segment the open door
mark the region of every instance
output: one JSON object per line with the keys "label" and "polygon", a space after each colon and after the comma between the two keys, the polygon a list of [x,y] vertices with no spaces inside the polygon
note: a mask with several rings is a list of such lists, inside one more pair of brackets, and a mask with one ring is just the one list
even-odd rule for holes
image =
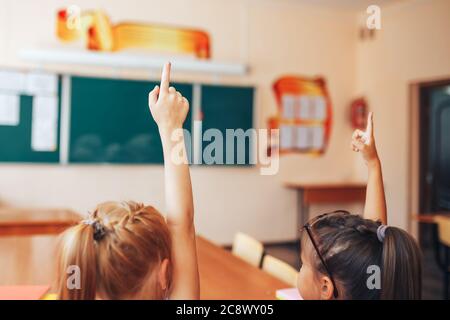
{"label": "open door", "polygon": [[[420,94],[420,161],[420,213],[430,213],[442,211],[450,211],[450,80],[448,85],[439,85],[422,88]],[[422,242],[426,245],[431,237],[427,234],[432,231],[425,227],[420,230]]]}

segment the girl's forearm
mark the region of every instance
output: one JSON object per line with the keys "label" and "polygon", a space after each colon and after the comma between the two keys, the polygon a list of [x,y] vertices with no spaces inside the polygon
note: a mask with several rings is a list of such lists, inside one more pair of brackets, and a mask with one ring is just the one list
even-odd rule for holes
{"label": "girl's forearm", "polygon": [[385,196],[383,180],[382,173],[381,162],[377,159],[368,163],[368,180],[366,192],[366,199],[364,211],[364,217],[367,219],[376,220],[374,221],[380,220],[383,224],[387,224],[387,212]]}
{"label": "girl's forearm", "polygon": [[194,213],[191,181],[186,152],[184,137],[181,128],[171,129],[161,128],[160,132],[163,149],[165,174],[165,189],[167,209],[167,220],[170,225],[174,226],[189,227],[193,227],[193,217]]}

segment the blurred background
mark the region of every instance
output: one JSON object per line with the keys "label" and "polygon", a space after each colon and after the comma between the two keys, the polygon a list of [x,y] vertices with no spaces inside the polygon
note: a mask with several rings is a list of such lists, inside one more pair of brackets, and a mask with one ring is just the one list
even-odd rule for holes
{"label": "blurred background", "polygon": [[[93,0],[63,1],[0,0],[0,189],[0,221],[5,235],[0,238],[0,262],[9,270],[0,277],[0,285],[43,283],[48,274],[30,275],[25,266],[54,244],[53,236],[43,236],[39,243],[29,240],[26,232],[21,236],[21,223],[51,221],[62,231],[67,212],[85,214],[101,202],[109,200],[133,200],[151,204],[164,212],[163,171],[158,151],[145,153],[159,143],[150,134],[141,136],[148,121],[149,131],[154,130],[150,115],[145,119],[146,93],[158,79],[161,61],[172,60],[173,80],[191,97],[191,121],[204,120],[203,127],[269,128],[269,119],[277,118],[281,137],[279,170],[275,175],[260,175],[260,165],[195,165],[191,167],[196,213],[196,229],[199,234],[220,245],[231,246],[237,232],[243,232],[263,243],[267,252],[299,269],[297,239],[300,222],[314,215],[339,208],[361,214],[366,171],[363,161],[349,147],[351,134],[356,127],[365,127],[360,115],[373,110],[377,145],[383,168],[390,224],[403,228],[419,239],[424,250],[424,298],[443,298],[448,281],[448,245],[434,217],[450,211],[450,1],[446,0],[212,0],[128,0]],[[324,119],[313,123],[322,131],[318,149],[298,145],[291,141],[281,119],[288,118],[274,89],[274,82],[292,76],[301,96],[307,85],[316,86],[327,103]],[[141,105],[140,111],[122,111],[134,103]],[[447,258],[436,253],[447,249]],[[25,82],[14,87],[13,81]]]}

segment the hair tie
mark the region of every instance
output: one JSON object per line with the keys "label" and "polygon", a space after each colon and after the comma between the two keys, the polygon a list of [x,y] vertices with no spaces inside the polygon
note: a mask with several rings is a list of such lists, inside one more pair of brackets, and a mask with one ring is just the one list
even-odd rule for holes
{"label": "hair tie", "polygon": [[383,242],[385,237],[385,232],[388,227],[387,225],[382,225],[384,224],[380,225],[377,229],[377,237],[380,242]]}
{"label": "hair tie", "polygon": [[106,233],[106,230],[104,226],[98,220],[90,219],[86,219],[88,220],[83,220],[82,223],[92,226],[94,230],[93,237],[95,241],[98,241],[102,239]]}

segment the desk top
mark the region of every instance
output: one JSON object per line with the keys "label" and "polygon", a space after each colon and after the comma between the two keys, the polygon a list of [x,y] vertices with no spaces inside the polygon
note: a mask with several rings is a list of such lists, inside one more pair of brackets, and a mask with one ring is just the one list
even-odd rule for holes
{"label": "desk top", "polygon": [[450,218],[450,212],[448,211],[442,211],[440,212],[426,213],[418,214],[413,216],[414,219],[421,223],[427,223],[432,224],[436,223],[435,218],[438,216],[444,216]]}
{"label": "desk top", "polygon": [[[197,237],[197,246],[200,276],[201,299],[275,299],[275,290],[290,287],[290,286],[259,269],[248,264],[242,260],[234,256],[228,251],[201,237]],[[0,264],[2,268],[0,275],[0,286],[9,285],[47,285],[53,283],[54,271],[54,256],[57,236],[53,235],[43,236],[16,236],[0,237]]]}
{"label": "desk top", "polygon": [[285,187],[293,189],[315,190],[326,189],[324,190],[335,189],[366,189],[366,183],[362,182],[332,182],[328,183],[322,182],[315,183],[301,182],[287,182],[283,184]]}
{"label": "desk top", "polygon": [[351,202],[364,202],[366,195],[366,184],[357,182],[348,182],[344,183],[286,183],[284,187],[297,190],[301,196],[303,204],[336,203]]}
{"label": "desk top", "polygon": [[11,225],[15,224],[22,225],[41,224],[45,224],[69,222],[80,221],[81,216],[74,211],[69,209],[49,209],[41,208],[43,209],[29,208],[5,207],[0,207],[0,225]]}
{"label": "desk top", "polygon": [[199,236],[197,239],[197,244],[201,293],[201,299],[214,299],[259,300],[274,300],[276,290],[292,287],[291,286],[277,279],[260,269],[255,267],[236,257],[226,250]]}
{"label": "desk top", "polygon": [[80,215],[73,211],[68,209],[46,209],[6,207],[0,207],[0,236],[28,235],[45,234],[57,234],[61,232],[66,228],[76,223],[81,219]]}

